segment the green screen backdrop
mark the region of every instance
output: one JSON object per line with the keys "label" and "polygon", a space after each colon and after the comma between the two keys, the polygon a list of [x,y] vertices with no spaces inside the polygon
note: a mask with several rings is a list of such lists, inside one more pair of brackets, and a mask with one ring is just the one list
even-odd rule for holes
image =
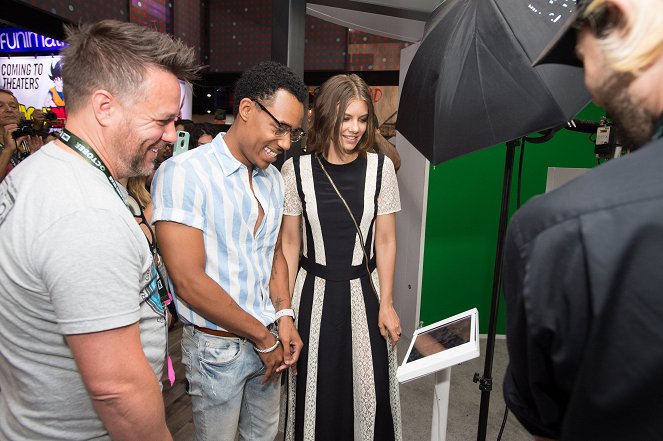
{"label": "green screen backdrop", "polygon": [[[474,307],[479,310],[480,332],[487,334],[498,228],[506,146],[502,144],[463,156],[430,168],[429,178],[420,320],[426,325]],[[548,142],[541,144],[526,144],[523,158],[521,202],[525,203],[529,198],[545,192],[548,167],[576,167],[587,168],[595,166],[594,145],[587,134],[561,130]],[[516,208],[518,165],[521,148],[517,146],[514,164],[510,212],[514,212]],[[578,115],[579,119],[598,121],[605,111],[591,104]],[[498,334],[504,334],[503,298],[501,298],[497,330]]]}

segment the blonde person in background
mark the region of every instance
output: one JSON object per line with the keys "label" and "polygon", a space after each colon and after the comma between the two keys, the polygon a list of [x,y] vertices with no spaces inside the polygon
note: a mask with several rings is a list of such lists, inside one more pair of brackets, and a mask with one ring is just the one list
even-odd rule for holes
{"label": "blonde person in background", "polygon": [[[297,365],[297,376],[290,376],[286,440],[328,440],[385,441],[401,439],[399,388],[395,378],[396,358],[395,345],[401,334],[399,318],[393,306],[393,281],[396,249],[395,214],[401,208],[393,162],[386,156],[369,152],[374,146],[376,119],[367,84],[357,75],[336,75],[321,86],[313,107],[312,121],[307,148],[313,154],[292,158],[285,162],[282,171],[285,184],[285,207],[282,227],[283,251],[288,263],[290,285],[298,328],[305,345]],[[347,209],[326,174],[327,173],[347,203]],[[352,211],[362,235],[358,235],[348,208]]]}

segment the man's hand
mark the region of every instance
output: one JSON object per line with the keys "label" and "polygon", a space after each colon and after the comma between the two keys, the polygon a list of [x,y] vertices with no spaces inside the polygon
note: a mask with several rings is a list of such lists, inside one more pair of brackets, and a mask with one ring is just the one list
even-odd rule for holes
{"label": "man's hand", "polygon": [[18,140],[15,140],[12,135],[17,129],[18,125],[14,123],[11,124],[8,124],[3,127],[4,131],[4,136],[2,142],[4,146],[4,151],[8,151],[8,155],[12,154],[17,150]]}
{"label": "man's hand", "polygon": [[[266,371],[261,384],[266,384],[270,379],[277,382],[280,378],[280,372],[277,368],[283,364],[283,348],[281,344],[278,344],[275,350],[265,353],[256,352],[265,366]],[[276,339],[270,332],[269,337],[263,342],[254,342],[257,348],[262,350],[273,346]]]}
{"label": "man's hand", "polygon": [[278,328],[280,340],[283,347],[284,355],[284,361],[282,365],[277,368],[277,372],[282,372],[290,366],[294,375],[297,373],[297,361],[303,347],[303,343],[294,325],[293,317],[285,316],[279,319]]}
{"label": "man's hand", "polygon": [[44,128],[44,124],[46,120],[43,111],[40,109],[34,109],[33,113],[32,114],[32,127],[36,130],[41,130]]}
{"label": "man's hand", "polygon": [[37,135],[31,135],[29,136],[21,137],[26,140],[26,144],[29,150],[30,154],[32,154],[36,152],[44,145],[43,141],[41,137]]}

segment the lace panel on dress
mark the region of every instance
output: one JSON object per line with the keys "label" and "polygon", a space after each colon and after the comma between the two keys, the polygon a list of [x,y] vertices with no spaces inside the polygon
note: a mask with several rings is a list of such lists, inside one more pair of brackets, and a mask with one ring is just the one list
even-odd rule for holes
{"label": "lace panel on dress", "polygon": [[393,213],[401,210],[401,206],[397,179],[392,161],[387,157],[385,157],[382,172],[382,179],[380,195],[378,197],[378,215]]}
{"label": "lace panel on dress", "polygon": [[281,171],[284,182],[284,215],[298,216],[302,214],[302,206],[297,189],[293,160],[289,159],[284,164]]}

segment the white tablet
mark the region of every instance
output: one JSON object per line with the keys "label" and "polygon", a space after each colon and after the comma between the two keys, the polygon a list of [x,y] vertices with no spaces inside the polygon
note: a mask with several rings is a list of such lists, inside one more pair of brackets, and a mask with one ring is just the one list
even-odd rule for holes
{"label": "white tablet", "polygon": [[456,315],[419,329],[414,332],[413,338],[403,362],[397,371],[397,378],[399,382],[406,382],[446,368],[459,363],[478,357],[480,353],[478,326],[478,310],[476,308]]}

